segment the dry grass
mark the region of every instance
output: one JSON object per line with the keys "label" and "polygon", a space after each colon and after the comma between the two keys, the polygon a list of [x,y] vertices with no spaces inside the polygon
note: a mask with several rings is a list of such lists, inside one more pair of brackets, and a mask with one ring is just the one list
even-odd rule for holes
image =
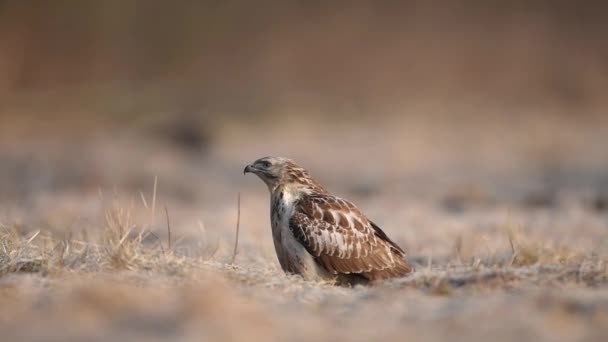
{"label": "dry grass", "polygon": [[[229,257],[192,257],[193,253],[176,253],[166,238],[152,233],[152,225],[139,222],[134,218],[133,209],[141,209],[154,217],[144,201],[144,208],[125,207],[115,204],[105,211],[103,224],[96,235],[70,233],[61,238],[44,231],[25,232],[15,225],[1,227],[0,235],[0,324],[4,325],[3,334],[13,339],[34,340],[108,340],[112,339],[149,340],[245,340],[253,337],[269,340],[294,340],[347,338],[357,340],[373,338],[400,341],[404,333],[412,334],[419,340],[433,340],[446,338],[455,332],[464,338],[484,340],[490,331],[503,331],[503,340],[540,334],[549,340],[560,337],[550,326],[561,326],[568,338],[593,338],[602,335],[608,314],[608,270],[605,260],[591,254],[576,253],[560,247],[554,248],[513,231],[504,237],[511,245],[511,253],[496,252],[489,256],[472,258],[464,263],[460,257],[434,263],[430,258],[412,276],[387,282],[376,287],[339,288],[328,284],[306,282],[295,276],[285,276],[268,264],[233,265]],[[528,325],[518,314],[527,311],[533,317],[547,322]],[[510,325],[513,330],[506,332],[502,324]],[[29,329],[18,328],[24,322],[28,322]],[[480,329],[476,323],[488,325]]]}
{"label": "dry grass", "polygon": [[170,267],[183,268],[188,261],[185,257],[176,256],[172,249],[163,247],[163,243],[157,235],[150,231],[148,226],[133,222],[131,215],[131,209],[115,206],[105,212],[105,223],[97,230],[96,236],[92,237],[84,230],[79,235],[68,231],[62,239],[48,232],[37,231],[32,234],[23,234],[16,225],[0,227],[0,269],[2,274],[13,273],[39,273],[44,275],[60,272],[101,272],[111,270],[117,271],[124,270],[161,270]]}

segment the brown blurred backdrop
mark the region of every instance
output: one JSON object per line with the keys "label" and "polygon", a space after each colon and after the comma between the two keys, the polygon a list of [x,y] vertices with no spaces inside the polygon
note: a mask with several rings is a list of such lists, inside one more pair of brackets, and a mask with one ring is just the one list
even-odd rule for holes
{"label": "brown blurred backdrop", "polygon": [[538,1],[407,1],[375,2],[355,1],[326,3],[317,1],[67,1],[3,1],[0,5],[0,95],[5,105],[14,101],[30,102],[32,98],[51,97],[90,106],[90,102],[128,111],[132,102],[160,102],[207,114],[260,114],[287,107],[313,107],[323,111],[366,114],[382,112],[400,112],[395,107],[415,101],[438,103],[444,106],[466,103],[536,109],[557,105],[562,111],[580,114],[605,105],[608,86],[608,22],[605,18],[608,8],[604,2]]}

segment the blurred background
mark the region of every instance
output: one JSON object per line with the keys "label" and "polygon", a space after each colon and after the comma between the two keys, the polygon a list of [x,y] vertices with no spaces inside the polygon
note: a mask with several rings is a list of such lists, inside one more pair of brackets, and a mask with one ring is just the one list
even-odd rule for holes
{"label": "blurred background", "polygon": [[[159,194],[184,232],[200,220],[220,234],[233,231],[236,192],[242,192],[245,233],[260,237],[252,242],[255,251],[265,244],[269,260],[274,260],[269,233],[266,189],[259,180],[241,176],[244,165],[265,155],[284,155],[296,160],[336,194],[353,199],[390,232],[404,231],[403,245],[420,232],[409,227],[430,225],[439,214],[462,215],[481,209],[564,212],[563,207],[572,207],[595,220],[608,209],[608,51],[606,3],[561,1],[397,1],[393,2],[247,1],[1,1],[0,8],[0,197],[3,221],[61,229],[77,228],[99,213],[100,199],[120,195],[139,201],[141,193],[150,198],[156,176]],[[438,235],[448,229],[444,224],[435,227]],[[433,215],[417,215],[423,206]],[[401,219],[416,221],[403,227]]]}

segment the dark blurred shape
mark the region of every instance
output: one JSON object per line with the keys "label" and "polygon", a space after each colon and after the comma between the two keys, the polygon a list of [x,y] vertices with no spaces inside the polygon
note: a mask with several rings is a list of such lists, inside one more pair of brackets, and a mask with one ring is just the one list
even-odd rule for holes
{"label": "dark blurred shape", "polygon": [[492,206],[496,204],[496,199],[490,194],[477,187],[470,186],[468,187],[464,187],[460,189],[454,189],[442,197],[440,201],[442,208],[448,212],[455,214],[460,214],[472,208],[482,208]]}
{"label": "dark blurred shape", "polygon": [[603,197],[597,196],[592,202],[592,207],[595,211],[602,212],[607,211],[608,209],[608,199],[607,197]]}
{"label": "dark blurred shape", "polygon": [[169,142],[174,146],[183,151],[198,154],[203,154],[207,152],[211,141],[211,137],[206,128],[199,123],[200,122],[191,116],[178,116],[168,122],[160,124],[155,130],[158,136]]}
{"label": "dark blurred shape", "polygon": [[349,187],[349,192],[353,194],[354,196],[363,197],[370,197],[378,194],[378,188],[379,188],[378,184],[374,184],[373,182],[367,181],[369,182],[362,181],[360,182],[355,184],[351,184],[353,185]]}
{"label": "dark blurred shape", "polygon": [[552,191],[540,191],[536,192],[532,192],[528,194],[524,197],[522,201],[522,205],[526,208],[536,209],[545,208],[550,208],[554,207],[557,203],[556,193]]}
{"label": "dark blurred shape", "polygon": [[206,135],[199,129],[188,124],[182,121],[179,125],[172,130],[171,136],[174,143],[185,150],[189,150],[195,152],[202,152],[205,147],[208,146],[208,139]]}

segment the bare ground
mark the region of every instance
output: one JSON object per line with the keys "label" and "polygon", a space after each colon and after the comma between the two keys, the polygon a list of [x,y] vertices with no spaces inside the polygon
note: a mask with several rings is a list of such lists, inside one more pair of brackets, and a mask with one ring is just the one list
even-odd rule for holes
{"label": "bare ground", "polygon": [[[27,141],[4,133],[0,230],[0,330],[4,340],[87,341],[220,340],[468,340],[599,341],[608,337],[608,177],[608,163],[602,143],[608,131],[604,121],[582,123],[570,117],[481,119],[474,124],[454,119],[447,122],[413,118],[353,125],[303,126],[301,121],[251,128],[228,122],[217,128],[211,145],[201,150],[184,147],[184,142],[136,130],[102,130],[83,137],[30,134]],[[371,287],[343,288],[284,275],[278,267],[268,227],[268,197],[259,180],[241,175],[243,164],[268,154],[291,156],[313,172],[333,193],[352,199],[409,253],[418,270],[412,276]],[[235,263],[231,264],[238,191],[242,195],[240,241]]]}

